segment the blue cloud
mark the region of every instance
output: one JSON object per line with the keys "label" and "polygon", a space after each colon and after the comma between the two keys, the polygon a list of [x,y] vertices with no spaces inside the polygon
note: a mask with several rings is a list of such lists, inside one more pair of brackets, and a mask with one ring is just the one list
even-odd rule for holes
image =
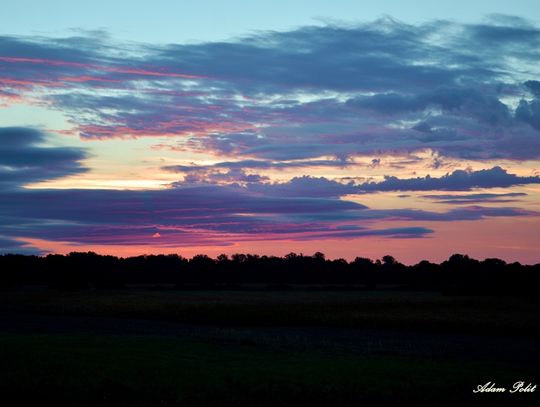
{"label": "blue cloud", "polygon": [[86,156],[85,151],[79,148],[63,147],[46,147],[42,146],[46,139],[45,134],[36,129],[17,127],[0,127],[0,185],[4,188],[21,186],[28,183],[54,179],[83,172],[87,170],[81,162]]}

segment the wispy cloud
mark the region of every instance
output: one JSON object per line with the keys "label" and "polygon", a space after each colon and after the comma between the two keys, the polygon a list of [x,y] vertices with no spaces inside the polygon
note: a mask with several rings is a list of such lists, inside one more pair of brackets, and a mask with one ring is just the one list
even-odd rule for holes
{"label": "wispy cloud", "polygon": [[423,198],[431,199],[438,203],[453,204],[491,203],[502,203],[515,202],[520,200],[528,194],[522,193],[514,192],[516,193],[490,193],[460,194],[423,195]]}

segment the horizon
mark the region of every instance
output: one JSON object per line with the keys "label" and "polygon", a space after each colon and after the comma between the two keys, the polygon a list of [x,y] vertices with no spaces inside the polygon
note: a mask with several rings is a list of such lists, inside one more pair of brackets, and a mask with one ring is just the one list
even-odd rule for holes
{"label": "horizon", "polygon": [[340,1],[329,3],[300,1],[284,10],[284,1],[252,7],[241,1],[209,4],[158,1],[151,7],[120,2],[105,7],[103,3],[74,7],[65,1],[47,3],[49,18],[25,17],[29,6],[43,7],[42,3],[22,2],[5,6],[6,23],[0,31],[0,253],[42,254],[90,251],[122,257],[176,253],[184,257],[241,253],[282,256],[288,253],[324,253],[330,258],[352,260],[357,256],[378,259],[389,254],[407,266],[424,260],[439,263],[459,252],[476,259],[494,258],[531,265],[540,263],[540,72],[540,21],[529,17],[540,7],[535,1],[455,3],[450,7],[422,1],[412,8],[394,1],[364,2]]}
{"label": "horizon", "polygon": [[417,266],[426,261],[433,265],[440,266],[449,261],[454,257],[462,257],[467,260],[480,263],[492,261],[502,261],[506,265],[514,265],[519,264],[520,266],[533,267],[540,266],[540,263],[523,264],[518,262],[507,262],[501,259],[495,257],[489,258],[478,259],[462,253],[454,253],[444,260],[439,262],[432,262],[424,259],[414,263],[406,263],[401,261],[390,254],[375,259],[361,256],[355,256],[350,259],[346,259],[337,257],[331,258],[320,252],[309,254],[290,252],[283,255],[257,254],[247,253],[236,253],[230,254],[221,253],[216,256],[209,256],[203,253],[199,253],[190,257],[186,257],[178,253],[150,253],[132,256],[120,256],[109,254],[102,254],[95,252],[72,251],[68,253],[56,253],[56,252],[36,254],[6,253],[1,253],[0,258],[12,256],[37,257],[43,259],[49,256],[53,256],[57,255],[67,257],[81,255],[89,255],[101,257],[112,257],[121,260],[140,257],[146,258],[151,257],[167,257],[172,256],[182,260],[190,262],[201,257],[207,258],[217,263],[224,261],[235,261],[235,256],[240,256],[251,257],[255,260],[269,259],[274,258],[285,260],[291,256],[299,258],[311,259],[322,258],[324,261],[329,262],[344,260],[349,264],[353,264],[356,260],[369,260],[373,265],[384,264],[384,257],[390,257],[396,264],[411,267]]}

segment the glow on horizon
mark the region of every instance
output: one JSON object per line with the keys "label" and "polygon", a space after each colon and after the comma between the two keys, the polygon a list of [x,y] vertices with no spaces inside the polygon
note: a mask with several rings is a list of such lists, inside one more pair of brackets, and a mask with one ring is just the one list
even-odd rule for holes
{"label": "glow on horizon", "polygon": [[[126,246],[120,245],[89,245],[25,238],[19,239],[32,246],[41,248],[46,253],[67,254],[74,251],[89,251],[122,257],[155,254],[178,254],[189,259],[198,254],[206,254],[214,258],[221,254],[250,253],[254,254],[283,256],[292,252],[299,254],[310,255],[320,250],[330,259],[342,258],[351,261],[358,257],[366,257],[375,260],[389,254],[404,264],[412,265],[424,260],[440,263],[456,253],[467,254],[472,257],[481,260],[488,258],[502,258],[509,262],[517,261],[526,264],[534,264],[538,262],[537,248],[540,247],[540,236],[538,229],[540,218],[530,221],[520,221],[517,229],[515,219],[509,218],[495,221],[487,220],[479,222],[458,222],[454,223],[432,222],[432,226],[438,227],[436,235],[430,238],[412,239],[392,239],[377,237],[350,239],[345,245],[343,240],[326,240],[323,246],[319,241],[269,240],[242,241],[231,245],[216,246],[178,247],[156,244]],[[501,227],[514,232],[505,235],[500,233]],[[149,241],[161,239],[148,236]],[[468,238],[462,239],[465,230]],[[491,236],[490,241],[486,240],[484,236]],[[478,243],[471,246],[471,239]],[[519,242],[528,241],[528,246]]]}

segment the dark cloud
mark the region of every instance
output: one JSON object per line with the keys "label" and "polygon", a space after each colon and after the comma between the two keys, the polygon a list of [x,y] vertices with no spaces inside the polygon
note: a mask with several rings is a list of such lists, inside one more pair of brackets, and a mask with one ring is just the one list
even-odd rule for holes
{"label": "dark cloud", "polygon": [[517,109],[516,110],[516,119],[527,123],[535,129],[540,130],[540,99],[535,99],[529,102],[521,100]]}
{"label": "dark cloud", "polygon": [[0,185],[4,188],[20,186],[32,182],[54,179],[83,172],[87,170],[80,162],[87,156],[85,152],[79,148],[61,147],[47,147],[42,144],[46,142],[46,135],[37,129],[14,127],[2,127],[0,131]]}
{"label": "dark cloud", "polygon": [[14,253],[30,255],[38,255],[43,253],[41,251],[31,246],[20,241],[0,236],[0,255],[3,254]]}
{"label": "dark cloud", "polygon": [[[227,226],[228,216],[237,216],[239,220],[244,220],[243,214],[269,214],[274,217],[302,214],[316,218],[319,214],[363,210],[364,206],[353,202],[322,198],[266,196],[251,192],[246,188],[235,186],[199,185],[189,185],[165,190],[151,191],[85,190],[28,190],[4,195],[2,206],[2,215],[13,217],[28,218],[30,213],[32,219],[60,219],[71,222],[87,222],[108,225],[157,223],[175,225],[198,225],[215,222],[218,226],[222,223]],[[247,217],[244,223],[252,221]]]}
{"label": "dark cloud", "polygon": [[534,80],[528,80],[530,81],[526,81],[524,84],[528,89],[536,98],[540,98],[540,81]]}
{"label": "dark cloud", "polygon": [[[505,50],[509,54],[501,57],[512,56],[533,56],[538,53],[538,48],[540,45],[540,30],[526,20],[518,17],[506,16],[498,16],[490,22],[483,24],[471,24],[464,27],[470,41],[480,46],[490,46],[491,52]],[[533,49],[526,49],[533,46]]]}
{"label": "dark cloud", "polygon": [[[431,47],[424,43],[423,33],[413,27],[388,21],[374,23],[352,28],[345,28],[334,26],[302,28],[294,31],[281,33],[270,32],[243,39],[241,43],[218,43],[195,46],[171,46],[161,52],[162,63],[199,69],[203,65],[207,74],[217,77],[248,80],[248,90],[279,93],[286,87],[300,89],[311,87],[336,90],[379,90],[398,86],[399,78],[411,88],[415,88],[421,83],[432,86],[448,83],[469,72],[468,66],[452,70],[435,65],[416,67],[412,63]],[[177,55],[186,55],[185,59],[179,60]],[[236,61],[243,61],[240,67]],[[256,65],[259,69],[251,70]]]}
{"label": "dark cloud", "polygon": [[[22,190],[4,193],[0,206],[0,220],[3,232],[10,236],[66,241],[82,244],[133,244],[163,246],[227,245],[239,240],[280,239],[300,235],[302,239],[316,238],[322,234],[328,234],[333,238],[339,238],[340,232],[328,218],[340,213],[344,220],[355,219],[355,212],[366,210],[363,205],[331,198],[266,196],[238,186],[223,187],[199,184],[154,191],[57,190]],[[363,228],[357,235],[370,235],[370,228]],[[395,229],[388,236],[405,235]],[[158,233],[160,238],[150,238]]]}
{"label": "dark cloud", "polygon": [[378,183],[374,182],[365,183],[357,186],[358,190],[367,192],[386,191],[416,191],[439,190],[449,190],[464,191],[479,188],[509,187],[514,185],[535,184],[540,183],[540,177],[536,176],[524,177],[509,173],[503,168],[497,166],[490,169],[478,170],[479,171],[456,170],[439,178],[429,176],[406,179],[402,179],[392,176],[386,176],[384,181]]}
{"label": "dark cloud", "polygon": [[431,108],[439,108],[448,113],[462,117],[472,117],[483,123],[494,125],[508,123],[512,118],[508,107],[499,100],[496,93],[486,94],[486,89],[442,87],[428,92],[411,95],[406,95],[394,93],[383,93],[368,97],[360,97],[347,101],[350,106],[369,109],[386,114],[394,114],[421,111]]}

